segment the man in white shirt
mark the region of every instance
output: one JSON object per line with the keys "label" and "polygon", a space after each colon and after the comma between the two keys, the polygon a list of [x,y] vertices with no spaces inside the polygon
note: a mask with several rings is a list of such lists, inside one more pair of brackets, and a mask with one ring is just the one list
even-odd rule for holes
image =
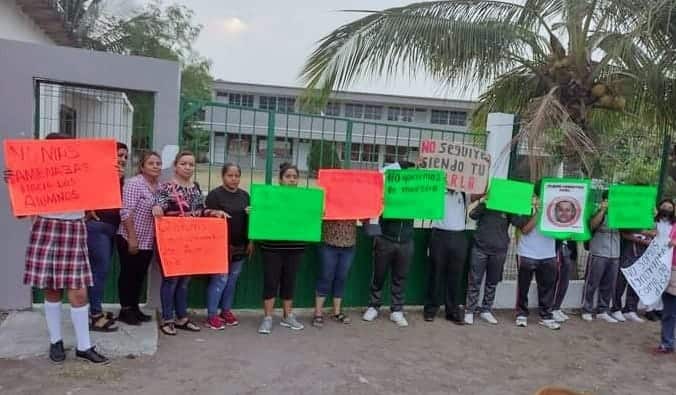
{"label": "man in white shirt", "polygon": [[465,313],[461,307],[464,301],[460,291],[465,281],[463,275],[468,249],[468,242],[465,232],[467,208],[467,196],[462,192],[447,190],[445,198],[445,215],[443,219],[433,221],[429,247],[429,269],[428,286],[423,313],[425,321],[433,321],[438,311],[442,300],[445,306],[445,313],[446,319],[462,325]]}

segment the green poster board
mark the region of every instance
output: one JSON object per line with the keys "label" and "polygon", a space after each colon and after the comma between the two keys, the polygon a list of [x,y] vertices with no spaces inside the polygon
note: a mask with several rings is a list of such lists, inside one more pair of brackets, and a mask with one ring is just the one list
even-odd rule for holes
{"label": "green poster board", "polygon": [[532,201],[534,188],[533,184],[505,179],[492,178],[490,182],[488,196],[486,203],[486,207],[492,210],[521,215],[530,215],[532,211]]}
{"label": "green poster board", "polygon": [[384,218],[403,219],[442,219],[444,215],[446,184],[446,173],[442,170],[412,169],[404,170],[388,170],[385,174]]}
{"label": "green poster board", "polygon": [[590,200],[592,185],[590,180],[586,179],[548,178],[542,180],[541,184],[539,217],[538,222],[538,229],[542,234],[556,239],[567,240],[585,241],[590,239],[591,235],[589,223],[592,207]]}
{"label": "green poster board", "polygon": [[609,189],[608,200],[608,226],[613,229],[651,229],[654,225],[654,209],[657,196],[657,187],[653,186],[617,185],[611,185]]}
{"label": "green poster board", "polygon": [[324,191],[322,189],[255,184],[251,186],[251,209],[249,217],[249,238],[253,240],[274,240],[320,242],[321,236]]}

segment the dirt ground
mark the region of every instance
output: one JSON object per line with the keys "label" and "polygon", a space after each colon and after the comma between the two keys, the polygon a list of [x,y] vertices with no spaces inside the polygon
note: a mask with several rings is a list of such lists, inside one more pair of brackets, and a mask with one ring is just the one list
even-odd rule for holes
{"label": "dirt ground", "polygon": [[[173,338],[162,336],[156,356],[136,359],[119,359],[104,367],[88,365],[70,358],[61,366],[52,365],[46,358],[18,361],[0,360],[0,394],[327,394],[531,394],[542,385],[557,384],[596,394],[676,394],[676,355],[654,356],[649,352],[658,340],[659,324],[608,324],[599,322],[585,323],[576,317],[557,332],[538,326],[532,315],[529,328],[515,328],[509,312],[499,313],[500,325],[493,326],[480,322],[471,327],[458,327],[440,318],[430,324],[423,321],[420,312],[408,312],[410,328],[397,328],[383,316],[374,323],[361,322],[357,311],[352,311],[353,325],[345,326],[329,322],[321,329],[309,327],[298,333],[275,325],[272,335],[262,337],[256,333],[259,317],[254,314],[240,315],[241,326],[220,332],[204,330],[197,334],[183,332]],[[309,324],[309,314],[300,317]]]}

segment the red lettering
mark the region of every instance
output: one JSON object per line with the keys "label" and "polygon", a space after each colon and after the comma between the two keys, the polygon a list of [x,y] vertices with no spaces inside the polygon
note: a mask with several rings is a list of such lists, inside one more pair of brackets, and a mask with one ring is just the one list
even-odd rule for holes
{"label": "red lettering", "polygon": [[434,153],[436,149],[436,142],[433,140],[423,140],[421,144],[421,152],[424,153]]}
{"label": "red lettering", "polygon": [[458,178],[457,174],[452,174],[450,178],[451,178],[450,185],[451,188],[455,188],[457,183],[457,178]]}

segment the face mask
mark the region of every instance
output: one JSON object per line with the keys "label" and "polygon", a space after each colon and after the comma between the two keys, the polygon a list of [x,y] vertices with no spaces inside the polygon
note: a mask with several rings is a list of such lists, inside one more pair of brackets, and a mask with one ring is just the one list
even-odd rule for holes
{"label": "face mask", "polygon": [[666,209],[659,209],[658,214],[659,217],[662,218],[667,218],[669,219],[674,217],[674,213],[672,210]]}

